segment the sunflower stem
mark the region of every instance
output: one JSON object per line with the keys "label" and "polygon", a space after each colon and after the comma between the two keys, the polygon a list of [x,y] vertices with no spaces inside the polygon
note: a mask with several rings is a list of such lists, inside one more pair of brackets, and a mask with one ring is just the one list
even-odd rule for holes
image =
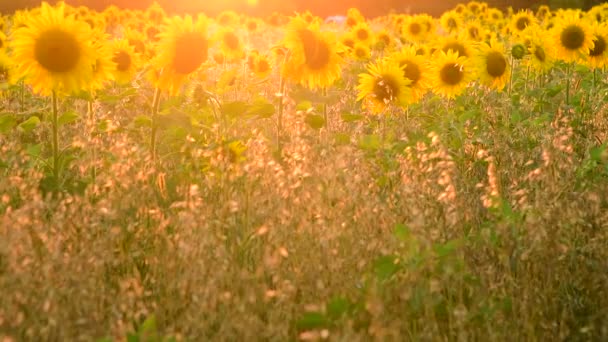
{"label": "sunflower stem", "polygon": [[279,97],[278,95],[279,103],[278,111],[277,126],[277,138],[278,150],[278,154],[281,155],[282,151],[282,142],[281,138],[282,124],[284,105],[285,79],[286,78],[281,78],[280,84]]}
{"label": "sunflower stem", "polygon": [[156,145],[157,123],[156,121],[159,108],[160,98],[160,89],[156,88],[154,93],[152,105],[151,122],[151,126],[150,147],[152,163],[156,161]]}
{"label": "sunflower stem", "polygon": [[52,131],[52,144],[53,166],[53,176],[57,185],[59,182],[59,177],[60,173],[59,166],[59,158],[58,135],[58,104],[57,95],[55,90],[53,90],[51,98],[52,102],[52,115],[51,119]]}
{"label": "sunflower stem", "polygon": [[511,72],[510,76],[509,81],[508,95],[511,96],[512,92],[513,80],[513,76],[515,72],[515,67],[514,69],[515,63],[515,58],[512,57],[511,60]]}
{"label": "sunflower stem", "polygon": [[530,66],[527,67],[525,82],[524,89],[524,93],[528,92],[527,91],[529,78],[530,72]]}
{"label": "sunflower stem", "polygon": [[569,106],[570,102],[570,85],[571,79],[570,81],[571,75],[571,63],[568,63],[566,67],[566,105]]}
{"label": "sunflower stem", "polygon": [[325,123],[325,127],[329,130],[329,125],[327,113],[327,89],[325,86],[322,90],[323,100],[323,115]]}

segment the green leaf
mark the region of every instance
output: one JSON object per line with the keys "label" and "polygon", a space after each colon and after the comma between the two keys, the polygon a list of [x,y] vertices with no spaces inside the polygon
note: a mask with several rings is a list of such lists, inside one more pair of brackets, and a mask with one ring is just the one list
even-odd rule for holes
{"label": "green leaf", "polygon": [[275,114],[276,110],[274,105],[265,100],[261,100],[253,103],[249,108],[247,112],[248,115],[255,116],[262,118],[268,118]]}
{"label": "green leaf", "polygon": [[359,146],[361,149],[371,151],[380,149],[382,146],[381,140],[380,136],[373,134],[371,135],[366,135],[362,136],[359,142]]}
{"label": "green leaf", "polygon": [[601,162],[603,160],[603,156],[605,152],[607,149],[607,145],[601,145],[603,146],[598,146],[591,148],[590,152],[590,156],[592,160],[599,162]]}
{"label": "green leaf", "polygon": [[342,120],[345,122],[354,122],[359,121],[364,119],[364,115],[346,113],[342,113],[341,116]]}
{"label": "green leaf", "polygon": [[304,122],[310,127],[314,129],[319,129],[325,126],[325,120],[323,116],[322,115],[312,114],[306,114]]}
{"label": "green leaf", "polygon": [[313,107],[313,105],[311,101],[310,101],[307,100],[299,102],[296,106],[296,110],[299,111],[306,111]]}
{"label": "green leaf", "polygon": [[233,117],[237,117],[241,116],[247,112],[248,107],[247,103],[246,103],[242,101],[233,101],[235,102],[224,103],[221,108],[221,112],[225,115]]}
{"label": "green leaf", "polygon": [[459,240],[451,240],[447,242],[442,244],[443,243],[438,243],[433,246],[433,248],[436,254],[441,258],[452,255],[457,249],[460,242]]}
{"label": "green leaf", "polygon": [[347,133],[335,133],[334,137],[336,145],[347,145],[351,143],[351,136]]}
{"label": "green leaf", "polygon": [[394,236],[398,238],[399,240],[404,241],[404,242],[409,240],[411,235],[411,232],[408,226],[404,225],[406,224],[396,224],[393,231]]}
{"label": "green leaf", "polygon": [[306,312],[301,318],[297,320],[296,325],[299,330],[310,330],[314,329],[321,328],[328,326],[330,322],[322,313],[318,312]]}
{"label": "green leaf", "polygon": [[32,157],[36,157],[35,158],[40,156],[42,148],[42,144],[34,144],[36,145],[31,145],[27,146],[26,151],[27,154]]}
{"label": "green leaf", "polygon": [[63,113],[58,119],[58,125],[61,126],[63,125],[72,123],[78,120],[79,116],[78,112],[72,111],[68,111],[70,112]]}
{"label": "green leaf", "polygon": [[146,115],[137,115],[133,120],[133,124],[138,127],[151,127],[152,123],[152,121],[150,117]]}
{"label": "green leaf", "polygon": [[11,130],[16,126],[17,122],[16,118],[12,115],[10,114],[7,114],[0,116],[0,133],[7,133]]}
{"label": "green leaf", "polygon": [[36,116],[32,116],[20,124],[19,124],[18,128],[27,133],[31,131],[35,128],[40,124],[40,119]]}
{"label": "green leaf", "polygon": [[326,308],[327,315],[333,319],[337,319],[344,315],[350,309],[351,305],[350,301],[343,297],[338,296],[331,299],[329,303],[327,303]]}
{"label": "green leaf", "polygon": [[377,258],[374,262],[374,272],[376,276],[379,280],[387,280],[392,276],[400,269],[400,265],[394,261],[397,259],[393,256],[387,255],[385,256],[381,256]]}

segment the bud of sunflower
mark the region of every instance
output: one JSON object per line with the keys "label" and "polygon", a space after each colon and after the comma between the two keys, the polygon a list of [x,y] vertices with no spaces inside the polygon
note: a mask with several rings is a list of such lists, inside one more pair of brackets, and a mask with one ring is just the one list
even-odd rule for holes
{"label": "bud of sunflower", "polygon": [[517,44],[512,47],[511,52],[512,57],[518,60],[522,59],[526,54],[526,49],[524,45],[520,44]]}

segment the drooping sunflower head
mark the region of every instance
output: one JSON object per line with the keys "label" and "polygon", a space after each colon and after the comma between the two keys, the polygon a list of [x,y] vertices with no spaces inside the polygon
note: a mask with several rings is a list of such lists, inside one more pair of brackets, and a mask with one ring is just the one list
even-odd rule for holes
{"label": "drooping sunflower head", "polygon": [[321,32],[319,28],[318,24],[308,24],[298,18],[294,18],[288,26],[284,43],[285,46],[289,52],[289,57],[283,67],[282,74],[295,82],[308,86],[309,88],[326,87],[330,85],[340,76],[342,59],[338,53],[339,44],[334,34],[330,32]]}
{"label": "drooping sunflower head", "polygon": [[384,111],[389,105],[396,105],[398,106],[406,104],[411,95],[411,91],[409,87],[410,81],[404,78],[402,70],[397,63],[389,59],[383,59],[372,64],[368,65],[366,72],[359,75],[359,83],[357,87],[358,93],[357,101],[363,100],[364,107],[368,109],[373,113],[378,114]]}
{"label": "drooping sunflower head", "polygon": [[558,57],[567,62],[572,62],[582,57],[586,57],[594,46],[592,30],[589,24],[584,20],[580,18],[577,12],[567,12],[560,19],[556,21],[557,25],[554,29],[554,40],[558,50]]}
{"label": "drooping sunflower head", "polygon": [[500,43],[493,39],[489,44],[485,43],[481,44],[479,51],[475,59],[474,64],[476,67],[477,74],[481,82],[489,87],[498,91],[502,91],[510,76],[510,68],[506,53],[505,47]]}
{"label": "drooping sunflower head", "polygon": [[24,21],[22,26],[13,31],[11,45],[13,60],[19,60],[19,66],[15,72],[27,82],[32,85],[35,92],[47,95],[53,91],[63,93],[70,93],[82,90],[92,77],[94,58],[94,50],[92,46],[92,33],[89,26],[85,23],[76,21],[73,16],[65,16],[63,4],[53,7],[43,2],[39,11],[32,11]]}
{"label": "drooping sunflower head", "polygon": [[446,52],[440,51],[435,54],[430,66],[431,72],[432,87],[436,94],[449,98],[453,98],[462,93],[474,76],[470,63],[468,58],[460,56],[456,52],[450,51]]}
{"label": "drooping sunflower head", "polygon": [[208,58],[209,41],[207,37],[207,22],[205,17],[200,17],[195,21],[191,16],[179,17],[176,16],[167,21],[163,27],[160,35],[160,40],[156,48],[157,55],[152,62],[154,69],[162,71],[156,85],[163,90],[167,90],[173,94],[177,93],[182,82],[190,75],[199,69]]}

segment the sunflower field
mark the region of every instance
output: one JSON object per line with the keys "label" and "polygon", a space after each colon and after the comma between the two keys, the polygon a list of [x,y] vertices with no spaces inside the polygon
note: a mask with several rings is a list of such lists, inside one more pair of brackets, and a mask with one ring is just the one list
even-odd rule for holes
{"label": "sunflower field", "polygon": [[104,12],[57,3],[0,16],[0,341],[292,341],[296,340],[361,341],[608,341],[608,4],[587,11],[540,8],[532,10],[501,10],[473,0],[439,16],[395,13],[368,19],[353,7],[342,17],[321,18],[309,12],[256,18],[226,10],[213,18],[203,13],[173,15],[155,4],[144,11],[108,7]]}

